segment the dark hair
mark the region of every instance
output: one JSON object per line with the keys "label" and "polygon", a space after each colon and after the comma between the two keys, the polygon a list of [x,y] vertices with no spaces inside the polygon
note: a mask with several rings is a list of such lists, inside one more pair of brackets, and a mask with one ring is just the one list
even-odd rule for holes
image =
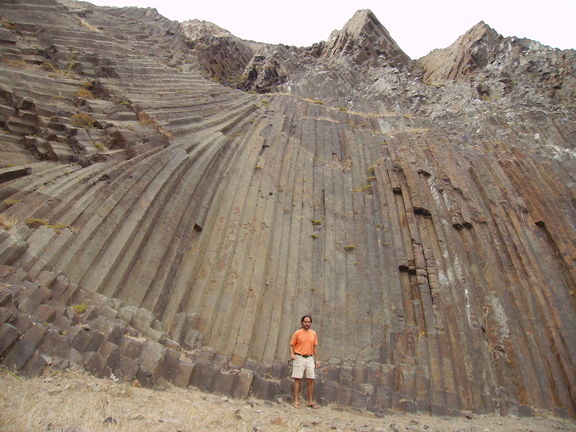
{"label": "dark hair", "polygon": [[312,317],[309,315],[305,315],[301,318],[301,322],[302,324],[305,318],[309,318],[311,323],[312,321]]}

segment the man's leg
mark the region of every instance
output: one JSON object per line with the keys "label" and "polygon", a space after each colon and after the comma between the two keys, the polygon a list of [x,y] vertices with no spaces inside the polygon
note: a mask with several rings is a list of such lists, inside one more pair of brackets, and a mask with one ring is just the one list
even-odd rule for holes
{"label": "man's leg", "polygon": [[314,388],[314,379],[309,379],[308,377],[307,382],[307,403],[309,407],[316,407],[316,405],[313,400]]}
{"label": "man's leg", "polygon": [[293,386],[294,391],[293,398],[293,402],[295,406],[299,406],[300,404],[300,396],[301,378],[294,378],[294,388]]}

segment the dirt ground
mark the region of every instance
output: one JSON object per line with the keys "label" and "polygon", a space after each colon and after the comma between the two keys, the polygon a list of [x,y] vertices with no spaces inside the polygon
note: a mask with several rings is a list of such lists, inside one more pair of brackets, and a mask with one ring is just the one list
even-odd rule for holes
{"label": "dirt ground", "polygon": [[79,371],[51,372],[34,379],[20,377],[3,369],[0,373],[0,432],[70,432],[163,431],[169,432],[208,431],[258,432],[271,431],[331,431],[394,432],[415,431],[438,432],[539,432],[576,431],[576,420],[558,418],[541,412],[532,418],[504,417],[493,415],[472,415],[457,417],[438,417],[421,414],[409,414],[393,411],[380,418],[371,413],[333,406],[311,409],[305,407],[298,409],[283,401],[238,400],[202,392],[196,389],[183,389],[164,385],[157,389],[142,388],[130,383],[122,383],[115,378],[99,379]]}

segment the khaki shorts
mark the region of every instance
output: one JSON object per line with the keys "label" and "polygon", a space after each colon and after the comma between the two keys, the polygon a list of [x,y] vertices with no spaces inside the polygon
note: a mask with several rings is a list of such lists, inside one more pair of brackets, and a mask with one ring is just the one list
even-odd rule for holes
{"label": "khaki shorts", "polygon": [[296,355],[293,365],[292,378],[297,378],[301,379],[305,377],[308,379],[315,379],[315,364],[314,357],[312,356],[306,358],[301,356]]}

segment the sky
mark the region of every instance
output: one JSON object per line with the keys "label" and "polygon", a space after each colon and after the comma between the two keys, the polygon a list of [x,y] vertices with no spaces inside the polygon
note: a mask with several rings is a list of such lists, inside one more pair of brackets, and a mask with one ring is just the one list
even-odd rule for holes
{"label": "sky", "polygon": [[282,43],[287,45],[306,46],[328,39],[332,30],[340,30],[358,9],[370,9],[404,52],[414,59],[424,56],[434,49],[447,47],[477,23],[483,21],[503,36],[525,37],[555,48],[576,50],[576,0],[363,0],[285,0],[281,2],[264,0],[89,0],[95,5],[152,7],[169,19],[182,22],[191,19],[198,19],[211,22],[243,39],[269,43]]}

